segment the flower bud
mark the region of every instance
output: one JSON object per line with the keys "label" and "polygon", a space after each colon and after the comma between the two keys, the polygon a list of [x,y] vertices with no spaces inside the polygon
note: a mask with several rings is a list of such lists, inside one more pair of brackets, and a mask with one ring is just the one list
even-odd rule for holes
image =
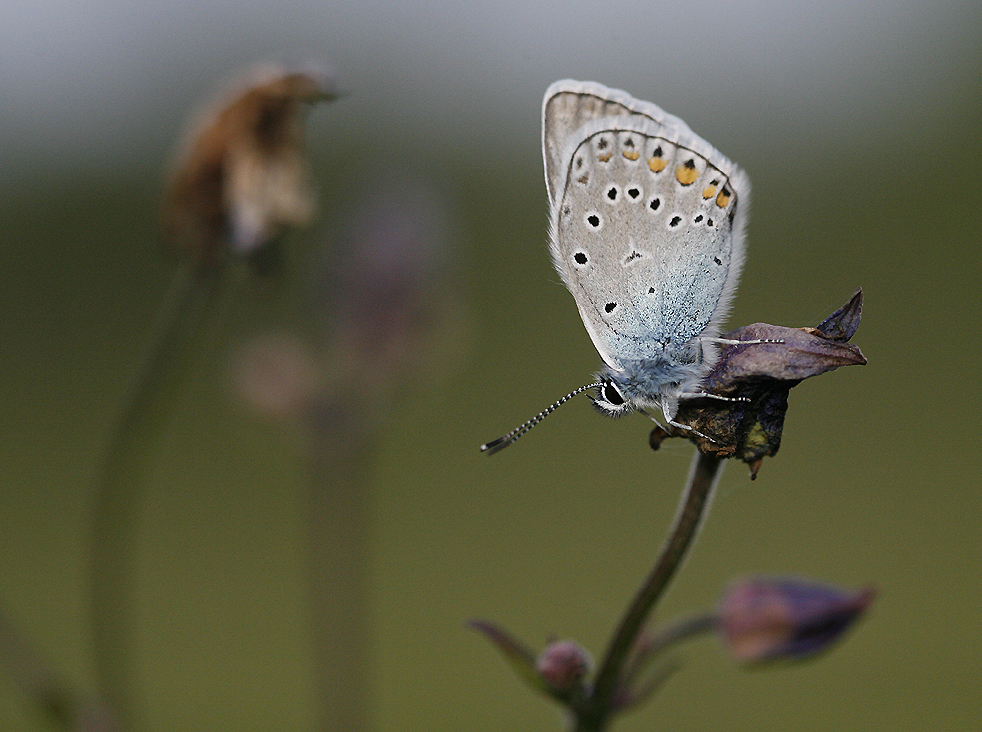
{"label": "flower bud", "polygon": [[552,641],[539,655],[536,662],[536,668],[539,674],[555,691],[565,694],[581,688],[585,677],[590,671],[592,667],[592,661],[587,651],[575,642],[571,641]]}
{"label": "flower bud", "polygon": [[718,614],[718,627],[727,650],[738,662],[749,663],[781,659],[800,659],[824,650],[840,637],[872,602],[875,593],[871,587],[852,593],[834,587],[788,579],[751,578],[734,584],[723,599]]}

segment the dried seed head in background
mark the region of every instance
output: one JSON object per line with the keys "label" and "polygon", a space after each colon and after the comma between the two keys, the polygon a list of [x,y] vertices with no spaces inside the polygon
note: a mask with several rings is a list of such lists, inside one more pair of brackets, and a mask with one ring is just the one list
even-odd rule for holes
{"label": "dried seed head in background", "polygon": [[199,121],[191,128],[176,159],[163,200],[162,233],[168,247],[194,261],[202,270],[220,265],[229,253],[254,255],[277,238],[288,227],[306,224],[313,214],[314,204],[303,134],[305,112],[313,103],[336,98],[332,76],[321,68],[263,64],[251,69],[244,82],[229,87],[199,115]]}

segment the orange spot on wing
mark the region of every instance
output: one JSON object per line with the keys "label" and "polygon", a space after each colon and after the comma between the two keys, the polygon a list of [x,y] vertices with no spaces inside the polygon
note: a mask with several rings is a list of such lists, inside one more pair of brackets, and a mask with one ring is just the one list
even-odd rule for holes
{"label": "orange spot on wing", "polygon": [[648,160],[648,165],[651,171],[655,173],[661,172],[667,165],[667,163],[664,159],[659,156],[655,156]]}
{"label": "orange spot on wing", "polygon": [[695,182],[699,174],[697,169],[696,169],[694,160],[690,159],[676,168],[676,177],[680,184],[685,185],[690,185]]}

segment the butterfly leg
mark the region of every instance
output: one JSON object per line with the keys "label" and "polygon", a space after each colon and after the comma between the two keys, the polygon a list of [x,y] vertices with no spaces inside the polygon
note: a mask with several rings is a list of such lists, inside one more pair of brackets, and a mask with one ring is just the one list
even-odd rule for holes
{"label": "butterfly leg", "polygon": [[687,392],[679,395],[679,399],[709,398],[722,401],[737,402],[748,402],[752,400],[747,397],[731,397],[719,395],[707,392]]}
{"label": "butterfly leg", "polygon": [[687,431],[694,435],[705,439],[716,444],[718,441],[706,434],[700,432],[691,426],[680,423],[673,420],[668,420],[668,424],[673,427]]}
{"label": "butterfly leg", "polygon": [[[711,442],[716,443],[717,441],[711,437],[700,432],[691,426],[680,423],[666,417],[666,421],[670,426],[690,432],[695,435],[710,441]],[[646,410],[642,409],[637,410],[646,416],[660,428],[666,432],[668,431],[659,421]]]}
{"label": "butterfly leg", "polygon": [[762,339],[742,340],[728,339],[716,337],[708,337],[699,339],[702,341],[722,345],[748,345],[771,344],[782,344],[786,342],[782,339]]}

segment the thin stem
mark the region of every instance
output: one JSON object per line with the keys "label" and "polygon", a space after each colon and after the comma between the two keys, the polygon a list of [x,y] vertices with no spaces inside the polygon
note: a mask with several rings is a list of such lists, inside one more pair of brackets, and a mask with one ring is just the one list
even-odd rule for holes
{"label": "thin stem", "polygon": [[193,367],[194,356],[205,332],[204,326],[216,309],[226,279],[218,272],[202,273],[188,265],[178,271],[160,313],[151,341],[109,448],[107,458],[96,489],[91,565],[93,634],[96,669],[103,701],[117,714],[122,730],[134,729],[134,687],[138,674],[134,633],[136,603],[134,583],[136,564],[136,530],[144,497],[142,489],[153,451]]}
{"label": "thin stem", "polygon": [[683,640],[706,633],[716,627],[717,619],[713,613],[693,616],[674,623],[664,628],[647,640],[646,645],[647,651],[652,654],[657,654]]}
{"label": "thin stem", "polygon": [[623,675],[624,669],[651,610],[663,594],[696,536],[716,485],[722,472],[723,461],[715,457],[696,452],[672,527],[652,570],[623,617],[612,638],[603,661],[599,669],[589,702],[577,712],[575,731],[580,732],[598,732],[606,728]]}
{"label": "thin stem", "polygon": [[656,634],[644,638],[634,646],[632,654],[629,660],[622,670],[622,678],[628,683],[640,677],[645,668],[669,648],[687,639],[701,635],[715,628],[717,620],[715,614],[702,614],[680,620],[659,630]]}
{"label": "thin stem", "polygon": [[16,629],[7,615],[0,610],[0,666],[27,699],[52,722],[52,726],[72,732],[116,732],[117,728],[114,717],[105,709],[87,700],[82,700],[66,679],[46,664],[25,637]]}
{"label": "thin stem", "polygon": [[318,732],[361,732],[368,729],[368,682],[369,602],[367,581],[368,559],[368,458],[371,452],[372,434],[356,426],[358,416],[340,399],[329,399],[321,406],[313,432],[308,520],[308,570],[315,673],[315,720],[313,729]]}

